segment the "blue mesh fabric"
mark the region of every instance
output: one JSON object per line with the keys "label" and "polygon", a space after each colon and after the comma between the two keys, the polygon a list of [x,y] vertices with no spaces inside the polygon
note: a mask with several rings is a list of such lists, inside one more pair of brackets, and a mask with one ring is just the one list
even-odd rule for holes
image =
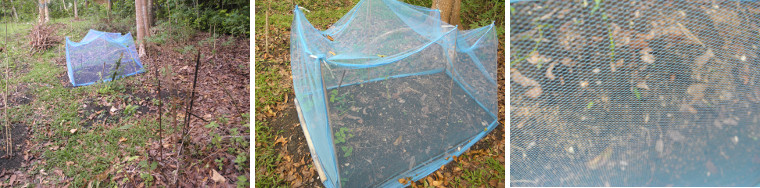
{"label": "blue mesh fabric", "polygon": [[66,41],[66,58],[69,78],[73,86],[78,86],[89,85],[101,81],[110,81],[116,65],[117,60],[121,59],[117,73],[117,78],[133,75],[144,71],[136,51],[134,40],[129,32],[125,36],[118,33],[110,33],[93,30],[90,30],[80,42],[73,42],[67,36]]}
{"label": "blue mesh fabric", "polygon": [[760,186],[760,129],[758,111],[760,107],[759,66],[760,26],[760,3],[753,1],[717,0],[713,1],[670,1],[648,0],[612,1],[573,0],[569,1],[510,1],[510,75],[511,186]]}
{"label": "blue mesh fabric", "polygon": [[306,19],[304,13],[296,6],[291,30],[291,65],[295,92],[303,119],[301,123],[314,147],[312,151],[313,161],[321,166],[324,176],[323,183],[328,187],[399,187],[401,178],[421,179],[438,169],[469,148],[497,125],[497,86],[495,82],[497,39],[493,25],[465,31],[441,21],[439,11],[391,0],[362,0],[340,20],[324,31],[317,30]]}

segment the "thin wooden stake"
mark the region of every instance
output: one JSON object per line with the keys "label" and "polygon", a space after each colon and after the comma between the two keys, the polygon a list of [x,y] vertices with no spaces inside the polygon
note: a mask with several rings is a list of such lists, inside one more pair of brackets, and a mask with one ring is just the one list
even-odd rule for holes
{"label": "thin wooden stake", "polygon": [[159,127],[159,134],[160,140],[159,138],[160,152],[160,156],[159,160],[163,160],[163,146],[162,142],[163,138],[162,133],[162,107],[161,88],[161,84],[160,80],[159,71],[157,68],[156,72],[156,76],[158,84],[157,83],[157,88],[158,92],[157,93],[157,97],[159,101],[158,113],[159,115],[158,119]]}
{"label": "thin wooden stake", "polygon": [[8,93],[9,78],[8,69],[9,65],[8,58],[8,50],[7,46],[8,42],[8,23],[6,18],[5,23],[5,44],[4,44],[6,51],[4,52],[6,56],[5,77],[5,91],[3,95],[5,104],[4,107],[4,118],[6,130],[7,146],[6,148],[7,152],[6,152],[9,157],[13,156],[13,148],[11,131],[12,125],[10,125],[8,115],[7,109],[9,105],[8,98],[7,99]]}
{"label": "thin wooden stake", "polygon": [[178,186],[178,177],[177,177],[181,168],[181,157],[182,151],[184,147],[185,138],[188,132],[189,123],[190,123],[195,93],[195,88],[196,88],[198,72],[200,63],[200,50],[198,50],[197,54],[195,70],[193,84],[191,92],[190,103],[188,108],[186,109],[185,124],[182,129],[182,135],[180,139],[181,141],[177,157],[178,157],[177,162],[177,169],[175,175],[175,186],[179,187]]}

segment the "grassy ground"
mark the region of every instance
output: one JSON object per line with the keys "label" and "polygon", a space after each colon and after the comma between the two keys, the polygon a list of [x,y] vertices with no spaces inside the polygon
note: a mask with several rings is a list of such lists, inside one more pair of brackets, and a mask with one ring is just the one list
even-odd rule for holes
{"label": "grassy ground", "polygon": [[[323,30],[336,21],[352,8],[359,0],[309,1],[262,1],[256,0],[256,56],[255,61],[256,79],[255,104],[256,122],[255,126],[256,134],[256,185],[264,187],[281,186],[297,187],[301,185],[312,186],[323,186],[314,179],[318,179],[311,162],[311,158],[293,106],[292,80],[290,70],[289,49],[290,27],[293,15],[292,10],[296,4],[309,10],[305,17],[317,28]],[[453,162],[423,180],[414,183],[419,186],[428,185],[435,181],[443,181],[445,185],[462,187],[473,186],[478,187],[482,186],[491,187],[502,186],[505,179],[504,170],[504,100],[502,95],[499,100],[500,106],[500,125],[490,134]],[[466,28],[473,28],[489,24],[495,19],[497,26],[504,25],[504,11],[492,7],[504,7],[504,2],[462,1],[462,24]],[[503,63],[504,49],[500,47],[499,52],[499,92],[504,93]],[[410,0],[409,3],[429,7],[431,2],[423,0]],[[504,27],[497,27],[500,40],[500,46],[504,44]]]}
{"label": "grassy ground", "polygon": [[[0,180],[15,185],[9,179],[16,179],[16,185],[43,186],[71,186],[75,187],[96,186],[166,186],[173,178],[170,171],[176,168],[176,135],[179,129],[169,118],[169,106],[179,105],[164,99],[163,137],[164,158],[158,157],[158,128],[157,107],[158,101],[151,89],[155,78],[153,72],[160,67],[145,62],[156,58],[144,58],[143,63],[147,72],[115,81],[80,87],[71,87],[66,74],[65,47],[63,43],[37,54],[31,55],[28,34],[32,26],[28,23],[9,24],[9,42],[3,55],[8,54],[9,59],[2,64],[9,64],[11,69],[9,84],[11,108],[7,109],[14,126],[26,126],[29,131],[28,140],[23,143],[25,149],[17,155],[24,158],[23,164],[18,169],[2,169],[15,171],[12,178],[0,174]],[[215,169],[232,185],[246,186],[248,181],[247,162],[247,137],[239,135],[247,135],[247,108],[241,113],[211,113],[196,101],[197,113],[212,121],[206,127],[204,141],[193,141],[188,148],[203,148],[185,155],[182,165],[199,165],[194,169],[204,169],[203,175],[208,176],[210,169]],[[71,36],[73,41],[81,40],[88,30],[102,26],[99,18],[84,17],[77,20],[69,18],[51,20],[50,25],[57,27],[57,37],[64,41],[63,36]],[[213,185],[213,181],[189,179],[195,185]],[[17,101],[15,97],[29,99],[25,104]],[[204,157],[214,159],[215,162],[205,162]],[[195,121],[192,127],[200,127]],[[187,173],[195,174],[191,169]],[[220,141],[213,145],[215,139]],[[5,87],[4,81],[0,87]]]}

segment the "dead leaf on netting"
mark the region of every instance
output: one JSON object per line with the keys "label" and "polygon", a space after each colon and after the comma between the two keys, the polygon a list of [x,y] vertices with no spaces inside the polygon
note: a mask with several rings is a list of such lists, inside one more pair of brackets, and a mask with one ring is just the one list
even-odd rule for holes
{"label": "dead leaf on netting", "polygon": [[715,55],[711,49],[707,49],[707,51],[703,54],[699,56],[695,59],[695,62],[698,68],[700,68],[706,64],[711,58],[715,57]]}
{"label": "dead leaf on netting", "polygon": [[397,180],[399,181],[398,182],[401,184],[406,185],[408,181],[407,178],[401,178]]}
{"label": "dead leaf on netting", "polygon": [[535,52],[530,53],[529,58],[527,58],[527,61],[533,65],[541,63],[546,63],[552,60],[551,59],[543,55],[540,55],[537,51],[533,51]]}
{"label": "dead leaf on netting", "polygon": [[647,84],[646,85],[646,81],[641,81],[637,83],[636,87],[643,89],[649,90],[649,88]]}
{"label": "dead leaf on netting", "polygon": [[398,135],[400,136],[396,138],[398,139],[395,139],[394,143],[393,141],[394,146],[398,146],[402,141],[402,136],[404,135]]}
{"label": "dead leaf on netting", "polygon": [[555,75],[552,73],[553,69],[557,63],[556,62],[552,62],[547,68],[546,74],[547,75],[545,76],[551,80],[555,80]]}
{"label": "dead leaf on netting", "polygon": [[595,169],[607,162],[607,161],[611,156],[613,151],[611,147],[608,146],[605,150],[591,160],[586,163],[587,167],[588,167],[591,169]]}
{"label": "dead leaf on netting", "polygon": [[537,86],[540,84],[536,81],[532,79],[528,78],[524,76],[516,69],[512,68],[514,69],[511,69],[511,81],[515,82],[519,84],[524,87]]}
{"label": "dead leaf on netting", "polygon": [[643,61],[646,63],[651,64],[655,62],[655,57],[649,52],[652,52],[652,49],[648,47],[644,48],[639,52],[642,54],[641,59]]}
{"label": "dead leaf on netting", "polygon": [[531,98],[537,98],[542,94],[542,90],[540,86],[536,87],[534,87],[526,92],[526,95]]}

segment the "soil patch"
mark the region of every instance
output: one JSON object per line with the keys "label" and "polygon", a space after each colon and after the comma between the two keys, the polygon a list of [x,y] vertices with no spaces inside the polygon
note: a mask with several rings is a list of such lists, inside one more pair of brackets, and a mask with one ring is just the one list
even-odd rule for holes
{"label": "soil patch", "polygon": [[[27,139],[27,126],[19,123],[20,124],[13,124],[11,128],[11,133],[13,148],[13,156],[8,156],[9,153],[6,153],[6,139],[4,135],[0,141],[0,170],[4,170],[7,171],[21,167],[21,164],[24,159],[23,158],[22,151],[24,151],[25,143]],[[6,130],[4,126],[1,128],[3,132]]]}
{"label": "soil patch", "polygon": [[[279,153],[292,161],[290,162],[282,161],[287,164],[279,165],[285,167],[277,170],[284,170],[282,174],[284,180],[290,179],[294,180],[299,179],[304,187],[322,187],[321,181],[315,167],[313,167],[313,163],[306,139],[300,124],[298,115],[294,103],[295,96],[292,93],[288,98],[287,105],[281,116],[277,118],[273,118],[267,121],[267,125],[273,129],[271,130],[280,130],[284,131],[280,135],[287,135],[283,138],[288,142],[285,144],[276,145],[274,150],[283,152]],[[299,172],[289,176],[284,175],[288,172]]]}
{"label": "soil patch", "polygon": [[494,119],[443,72],[431,75],[413,76],[341,87],[328,91],[329,105],[329,112],[331,116],[331,126],[336,143],[335,147],[343,185],[350,187],[363,187],[375,185],[395,176],[400,172],[410,170],[434,158],[450,155],[445,151],[459,147],[464,141],[485,129]]}

